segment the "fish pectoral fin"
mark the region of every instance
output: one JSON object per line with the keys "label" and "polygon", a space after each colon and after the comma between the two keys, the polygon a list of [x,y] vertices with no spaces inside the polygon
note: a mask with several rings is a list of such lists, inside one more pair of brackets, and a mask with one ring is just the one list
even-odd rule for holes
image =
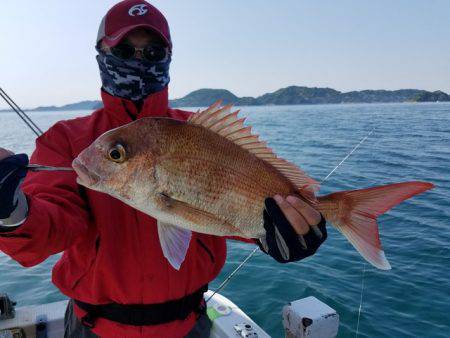
{"label": "fish pectoral fin", "polygon": [[183,229],[173,225],[166,223],[158,221],[158,233],[162,250],[165,257],[173,267],[177,270],[179,270],[185,258],[190,242],[193,233],[189,230]]}
{"label": "fish pectoral fin", "polygon": [[239,236],[249,238],[238,228],[229,222],[205,210],[202,210],[193,205],[188,202],[182,201],[171,197],[165,193],[159,193],[160,200],[159,207],[163,209],[164,211],[188,221],[197,225],[202,226],[204,230],[199,231],[199,232],[216,235],[218,233],[206,231],[209,229],[220,229],[221,236]]}

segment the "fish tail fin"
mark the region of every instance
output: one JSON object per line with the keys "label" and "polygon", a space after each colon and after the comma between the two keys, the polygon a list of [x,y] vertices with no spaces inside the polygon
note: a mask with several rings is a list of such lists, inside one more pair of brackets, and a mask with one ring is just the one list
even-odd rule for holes
{"label": "fish tail fin", "polygon": [[365,189],[339,192],[320,197],[318,199],[318,210],[323,213],[324,217],[334,225],[350,242],[355,248],[366,260],[379,269],[387,270],[392,268],[386,258],[380,241],[377,221],[377,217],[403,201],[417,194],[421,193],[434,187],[431,183],[416,181],[392,184]]}

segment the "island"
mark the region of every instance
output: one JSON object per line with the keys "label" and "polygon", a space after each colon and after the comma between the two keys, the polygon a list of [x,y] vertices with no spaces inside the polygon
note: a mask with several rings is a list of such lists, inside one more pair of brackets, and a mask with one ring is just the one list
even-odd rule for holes
{"label": "island", "polygon": [[[291,86],[256,97],[239,97],[228,90],[224,89],[211,89],[205,88],[194,91],[181,98],[170,100],[170,107],[203,107],[208,106],[220,99],[225,104],[231,103],[237,106],[285,105],[322,104],[368,103],[389,103],[412,102],[450,102],[450,95],[442,91],[436,91],[432,92],[424,90],[413,89],[387,90],[368,90],[343,92],[330,88],[309,87],[301,86]],[[24,109],[28,111],[63,111],[86,110],[94,110],[102,107],[102,102],[97,100],[83,101],[61,106],[49,106],[39,107],[32,109]],[[11,111],[7,109],[1,111]]]}

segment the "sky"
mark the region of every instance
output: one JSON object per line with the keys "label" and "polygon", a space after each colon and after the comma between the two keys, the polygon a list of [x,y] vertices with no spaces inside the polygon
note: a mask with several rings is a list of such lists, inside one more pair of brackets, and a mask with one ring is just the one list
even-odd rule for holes
{"label": "sky", "polygon": [[[450,92],[450,0],[444,0],[287,0],[279,1],[257,0],[161,0],[151,2],[165,14],[170,24],[174,48],[171,70],[170,98],[179,98],[198,88],[225,88],[240,96],[256,96],[291,85],[315,87],[329,87],[342,91],[369,89],[389,89],[412,88]],[[2,0],[0,11],[0,86],[22,107],[29,108],[45,105],[61,105],[78,101],[99,99],[101,85],[94,46],[99,23],[109,8],[117,2],[112,0],[83,0],[71,1],[51,0],[31,1]],[[6,107],[6,103],[0,102],[0,109]]]}

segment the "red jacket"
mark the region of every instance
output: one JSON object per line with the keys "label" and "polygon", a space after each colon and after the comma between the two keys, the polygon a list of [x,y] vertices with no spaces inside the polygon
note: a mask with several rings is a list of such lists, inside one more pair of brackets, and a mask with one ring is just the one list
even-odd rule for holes
{"label": "red jacket", "polygon": [[[88,303],[97,304],[114,302],[122,304],[144,304],[159,303],[179,298],[192,293],[215,278],[223,266],[226,256],[226,244],[224,238],[194,233],[186,258],[179,271],[172,268],[163,255],[159,241],[155,219],[140,212],[105,194],[82,188],[75,182],[76,174],[69,172],[40,172],[28,174],[22,186],[29,202],[29,214],[26,222],[16,230],[0,237],[0,249],[26,267],[37,265],[53,254],[64,252],[62,256],[53,269],[52,281],[65,295]],[[147,97],[139,114],[132,102],[102,92],[103,107],[89,116],[58,122],[36,141],[36,148],[29,163],[57,166],[70,166],[73,159],[99,136],[106,131],[145,116],[166,116],[177,119],[186,120],[190,113],[168,108],[168,93],[167,89]],[[103,337],[181,337],[187,334],[195,324],[195,315],[191,314],[186,320],[155,326],[136,327],[118,324],[104,319],[98,319],[93,332]],[[75,312],[79,318],[85,313],[76,307]]]}

